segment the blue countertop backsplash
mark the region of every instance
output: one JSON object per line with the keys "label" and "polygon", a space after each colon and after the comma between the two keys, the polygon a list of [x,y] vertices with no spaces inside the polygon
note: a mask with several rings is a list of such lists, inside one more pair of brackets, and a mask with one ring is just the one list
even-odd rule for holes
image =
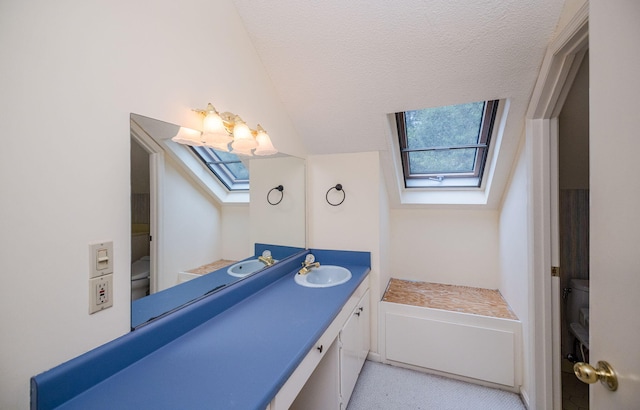
{"label": "blue countertop backsplash", "polygon": [[364,252],[310,250],[321,264],[344,266],[352,272],[352,278],[344,285],[326,288],[309,288],[296,285],[294,278],[307,252],[299,254],[192,303],[70,361],[32,378],[31,409],[138,409],[142,408],[167,409],[185,408],[194,409],[265,409],[318,339],[334,319],[351,295],[370,271],[370,253]]}

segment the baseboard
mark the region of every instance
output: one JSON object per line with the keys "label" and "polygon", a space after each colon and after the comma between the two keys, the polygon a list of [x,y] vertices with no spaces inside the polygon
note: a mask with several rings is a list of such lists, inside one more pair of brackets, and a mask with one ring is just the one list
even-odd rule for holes
{"label": "baseboard", "polygon": [[520,395],[521,399],[527,410],[530,410],[531,408],[529,402],[529,398],[526,390],[522,388],[520,390]]}
{"label": "baseboard", "polygon": [[379,353],[370,351],[367,356],[367,360],[369,360],[375,362],[382,362],[382,359]]}

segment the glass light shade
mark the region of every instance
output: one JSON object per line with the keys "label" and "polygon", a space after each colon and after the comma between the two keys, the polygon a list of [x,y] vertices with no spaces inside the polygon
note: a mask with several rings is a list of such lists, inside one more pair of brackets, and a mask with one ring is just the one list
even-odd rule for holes
{"label": "glass light shade", "polygon": [[219,135],[224,135],[228,136],[228,133],[225,128],[223,122],[222,118],[214,111],[209,111],[203,120],[203,132],[208,134]]}
{"label": "glass light shade", "polygon": [[225,135],[203,133],[202,137],[203,145],[220,151],[224,151],[228,152],[229,150],[228,145],[232,140],[231,136]]}
{"label": "glass light shade", "polygon": [[239,151],[247,151],[257,147],[257,143],[253,137],[249,128],[244,122],[238,121],[235,125],[233,131],[234,140],[232,144],[233,149]]}
{"label": "glass light shade", "polygon": [[251,131],[247,125],[243,122],[237,122],[234,126],[233,131],[233,135],[235,140],[247,139],[251,139],[252,138]]}
{"label": "glass light shade", "polygon": [[270,138],[266,132],[260,129],[257,134],[256,139],[258,146],[253,154],[261,156],[273,155],[278,152],[274,147],[271,142]]}
{"label": "glass light shade", "polygon": [[202,136],[201,138],[201,132],[190,128],[180,127],[178,132],[172,139],[174,142],[187,145],[196,146],[203,146]]}

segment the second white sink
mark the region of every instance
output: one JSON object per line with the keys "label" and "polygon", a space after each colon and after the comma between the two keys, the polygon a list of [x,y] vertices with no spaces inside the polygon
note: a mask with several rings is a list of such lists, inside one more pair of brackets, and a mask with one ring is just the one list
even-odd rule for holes
{"label": "second white sink", "polygon": [[227,269],[227,273],[232,276],[237,277],[243,277],[262,269],[267,266],[265,264],[257,259],[252,259],[250,260],[242,261],[235,264],[231,266]]}
{"label": "second white sink", "polygon": [[296,273],[295,278],[296,283],[302,286],[320,288],[336,286],[347,282],[352,276],[351,272],[347,269],[343,267],[332,265],[321,265],[320,267],[314,268],[307,274],[300,274]]}

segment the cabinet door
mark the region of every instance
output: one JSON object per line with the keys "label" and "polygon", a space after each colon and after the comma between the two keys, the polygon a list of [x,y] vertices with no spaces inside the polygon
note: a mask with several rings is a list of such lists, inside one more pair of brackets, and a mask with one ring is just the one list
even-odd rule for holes
{"label": "cabinet door", "polygon": [[360,371],[368,355],[370,348],[370,308],[369,289],[367,291],[360,301],[359,308],[361,312],[359,319],[359,332],[361,337],[360,344],[360,366],[359,371]]}
{"label": "cabinet door", "polygon": [[343,409],[348,402],[358,377],[361,366],[361,358],[362,354],[360,345],[361,341],[359,315],[361,314],[358,306],[351,316],[343,328],[340,333],[340,341],[341,345],[340,352],[340,391],[343,405]]}
{"label": "cabinet door", "polygon": [[367,291],[358,304],[350,317],[340,332],[340,390],[342,402],[342,408],[346,408],[362,367],[369,351],[370,344],[369,303],[369,291]]}

